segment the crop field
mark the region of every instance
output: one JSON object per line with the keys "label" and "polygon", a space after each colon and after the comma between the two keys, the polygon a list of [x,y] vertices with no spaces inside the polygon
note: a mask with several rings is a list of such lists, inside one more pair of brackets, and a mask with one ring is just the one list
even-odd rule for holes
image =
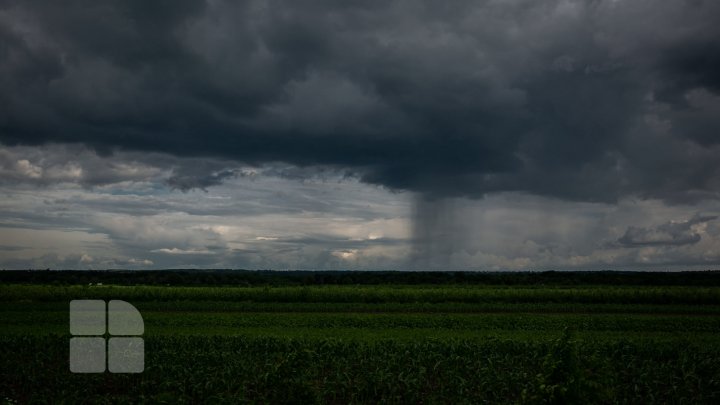
{"label": "crop field", "polygon": [[[559,285],[480,285],[460,284],[426,285],[192,286],[55,285],[7,283],[0,286],[0,345],[0,400],[5,402],[160,403],[234,402],[247,403],[602,403],[720,403],[720,286]],[[123,299],[138,307],[145,321],[145,371],[139,374],[72,374],[68,367],[68,302],[74,299]]]}

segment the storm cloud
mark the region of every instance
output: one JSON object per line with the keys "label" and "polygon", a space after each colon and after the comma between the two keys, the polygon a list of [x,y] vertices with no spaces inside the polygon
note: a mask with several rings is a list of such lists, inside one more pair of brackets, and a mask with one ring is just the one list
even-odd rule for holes
{"label": "storm cloud", "polygon": [[7,267],[171,267],[497,269],[717,265],[720,227],[713,219],[720,210],[720,2],[705,0],[495,0],[439,2],[421,1],[160,0],[151,2],[135,0],[0,0],[0,265]]}
{"label": "storm cloud", "polygon": [[705,216],[697,215],[687,221],[671,222],[660,225],[654,228],[647,228],[630,226],[622,237],[618,239],[620,245],[628,247],[655,246],[679,246],[698,243],[702,238],[696,227],[717,218],[717,216]]}
{"label": "storm cloud", "polygon": [[[83,143],[106,155],[119,150],[158,152],[179,156],[220,158],[250,165],[277,163],[348,170],[365,182],[436,197],[479,197],[491,192],[520,191],[572,200],[612,202],[629,195],[678,202],[717,199],[720,188],[720,25],[720,4],[713,1],[461,1],[449,3],[414,1],[168,1],[4,1],[0,5],[0,139],[4,144]],[[183,190],[216,184],[235,174],[223,167],[194,176],[179,172],[169,184]]]}

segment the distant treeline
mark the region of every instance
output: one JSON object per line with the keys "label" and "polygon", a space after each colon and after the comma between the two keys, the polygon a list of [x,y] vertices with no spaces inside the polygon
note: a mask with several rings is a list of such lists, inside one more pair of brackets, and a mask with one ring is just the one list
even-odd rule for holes
{"label": "distant treeline", "polygon": [[0,283],[45,284],[57,284],[62,285],[98,283],[128,285],[168,285],[189,286],[198,285],[255,286],[260,285],[281,286],[304,285],[357,285],[425,284],[535,285],[649,285],[720,286],[720,271],[669,272],[590,271],[582,272],[560,271],[530,272],[421,272],[399,271],[309,271],[231,270],[227,269],[207,270],[187,270],[169,269],[165,270],[0,270]]}

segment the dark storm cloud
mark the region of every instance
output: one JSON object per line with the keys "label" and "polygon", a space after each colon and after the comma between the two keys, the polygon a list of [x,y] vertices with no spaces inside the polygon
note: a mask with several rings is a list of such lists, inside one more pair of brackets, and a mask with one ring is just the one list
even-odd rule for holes
{"label": "dark storm cloud", "polygon": [[630,226],[626,231],[624,235],[617,240],[621,246],[628,247],[661,246],[678,246],[698,243],[701,239],[701,235],[697,231],[693,229],[694,225],[701,224],[716,219],[718,216],[705,216],[697,215],[687,221],[666,223],[653,228],[646,228]]}
{"label": "dark storm cloud", "polygon": [[207,187],[213,186],[221,184],[224,180],[238,176],[238,171],[234,169],[220,169],[222,170],[208,172],[204,171],[199,174],[191,172],[187,173],[190,169],[186,166],[182,166],[179,171],[175,173],[167,180],[167,184],[174,189],[178,189],[182,191],[188,191],[195,188],[207,191]]}
{"label": "dark storm cloud", "polygon": [[[106,154],[121,149],[218,158],[250,164],[285,163],[350,171],[365,181],[433,196],[480,196],[493,191],[522,191],[573,200],[612,201],[629,195],[678,201],[717,198],[720,189],[719,98],[720,3],[712,1],[462,1],[447,3],[412,1],[305,2],[291,1],[208,2],[198,1],[147,2],[125,1],[1,1],[0,6],[0,139],[5,144],[84,143]],[[168,184],[182,190],[215,185],[236,174],[230,166],[199,173],[191,168],[176,168]]]}
{"label": "dark storm cloud", "polygon": [[10,245],[0,245],[0,251],[18,251],[27,249],[26,247]]}

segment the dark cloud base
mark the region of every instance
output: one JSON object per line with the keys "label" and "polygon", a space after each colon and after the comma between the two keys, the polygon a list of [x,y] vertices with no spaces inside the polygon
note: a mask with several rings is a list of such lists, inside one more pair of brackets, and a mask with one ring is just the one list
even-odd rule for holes
{"label": "dark cloud base", "polygon": [[[0,141],[6,144],[83,143],[105,154],[119,149],[227,159],[252,164],[283,162],[299,166],[322,166],[351,171],[367,182],[434,196],[478,196],[497,191],[521,191],[572,200],[614,201],[625,196],[658,197],[672,202],[717,198],[720,184],[720,112],[719,3],[711,1],[639,1],[455,2],[445,5],[428,2],[313,2],[277,1],[223,2],[184,1],[167,3],[124,1],[92,2],[0,1]],[[236,174],[215,166],[198,175],[177,174],[169,184],[181,190],[214,185]]]}

